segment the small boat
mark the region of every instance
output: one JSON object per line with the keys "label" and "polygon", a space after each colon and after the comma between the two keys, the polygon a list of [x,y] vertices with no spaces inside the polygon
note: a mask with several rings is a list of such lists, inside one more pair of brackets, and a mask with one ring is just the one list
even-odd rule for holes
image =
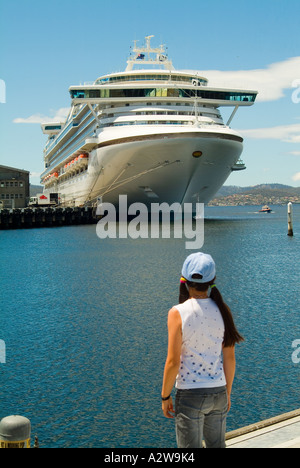
{"label": "small boat", "polygon": [[272,210],[269,206],[265,205],[266,206],[263,206],[261,210],[258,211],[261,213],[271,213],[272,211]]}

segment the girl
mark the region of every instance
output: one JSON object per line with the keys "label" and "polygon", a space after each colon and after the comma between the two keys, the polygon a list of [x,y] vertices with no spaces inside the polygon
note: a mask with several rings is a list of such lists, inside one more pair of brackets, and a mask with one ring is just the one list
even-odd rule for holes
{"label": "girl", "polygon": [[173,418],[174,409],[171,394],[174,385],[176,381],[175,423],[177,444],[179,448],[202,448],[203,437],[207,448],[225,448],[226,417],[230,407],[230,397],[235,371],[235,344],[243,340],[236,328],[229,307],[225,304],[219,291],[214,283],[216,275],[215,263],[210,255],[199,252],[189,256],[184,263],[181,276],[179,304],[171,309],[168,316],[168,353],[165,366],[162,390],[162,408],[164,415],[168,418]]}

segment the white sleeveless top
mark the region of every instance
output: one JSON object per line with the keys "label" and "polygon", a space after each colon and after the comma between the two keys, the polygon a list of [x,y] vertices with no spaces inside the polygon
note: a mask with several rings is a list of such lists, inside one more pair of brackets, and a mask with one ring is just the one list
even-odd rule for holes
{"label": "white sleeveless top", "polygon": [[218,307],[212,299],[189,299],[185,303],[174,306],[179,311],[182,321],[182,343],[181,362],[178,374],[176,380],[176,388],[181,389],[204,388],[209,388],[225,386],[226,382],[223,368],[222,351],[222,345],[224,338],[224,323]]}

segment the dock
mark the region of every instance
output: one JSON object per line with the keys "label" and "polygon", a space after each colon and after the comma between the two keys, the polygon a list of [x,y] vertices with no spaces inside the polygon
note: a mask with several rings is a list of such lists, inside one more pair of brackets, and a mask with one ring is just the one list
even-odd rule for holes
{"label": "dock", "polygon": [[300,409],[269,419],[260,422],[246,427],[229,432],[226,436],[226,444],[227,448],[300,448]]}
{"label": "dock", "polygon": [[64,208],[60,207],[47,207],[42,208],[7,209],[0,210],[0,230],[19,229],[65,226],[87,224],[92,224],[96,223],[95,209],[91,207],[68,207]]}
{"label": "dock", "polygon": [[[226,436],[226,448],[300,448],[300,409],[241,428],[227,433]],[[0,448],[30,448],[31,425],[30,420],[22,416],[12,415],[0,420]],[[34,448],[39,448],[39,443],[36,435],[35,440]]]}

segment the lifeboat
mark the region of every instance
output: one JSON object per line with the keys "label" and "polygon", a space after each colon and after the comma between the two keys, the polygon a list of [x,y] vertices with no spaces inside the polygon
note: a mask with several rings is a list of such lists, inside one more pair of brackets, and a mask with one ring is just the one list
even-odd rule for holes
{"label": "lifeboat", "polygon": [[[65,163],[64,168],[64,172],[66,172],[70,170],[71,168],[73,169],[82,167],[86,165],[89,155],[85,153],[82,153]],[[57,176],[54,177],[58,177],[58,174]]]}
{"label": "lifeboat", "polygon": [[85,167],[87,166],[88,162],[88,156],[89,158],[88,154],[83,153],[78,156],[78,164],[80,168]]}

